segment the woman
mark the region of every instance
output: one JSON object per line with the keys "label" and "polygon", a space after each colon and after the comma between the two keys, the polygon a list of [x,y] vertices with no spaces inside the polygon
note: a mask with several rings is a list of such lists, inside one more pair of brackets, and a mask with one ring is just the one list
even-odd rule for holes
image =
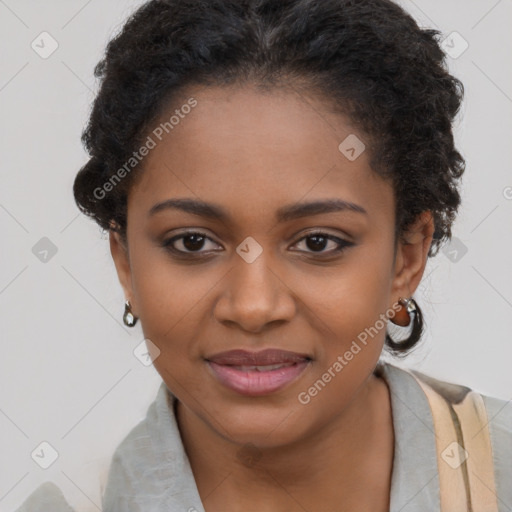
{"label": "woman", "polygon": [[146,418],[120,443],[113,457],[103,501],[103,511],[342,511],[503,511],[512,508],[511,480],[512,411],[506,402],[381,361],[383,349],[402,357],[419,343],[423,328],[421,309],[413,297],[428,261],[451,236],[451,227],[461,200],[458,189],[465,162],[454,146],[451,124],[461,104],[463,85],[447,71],[437,32],[420,29],[410,16],[389,0],[258,0],[153,0],[140,7],[110,44],[94,73],[103,80],[82,139],[91,157],[75,179],[74,192],[78,207],[110,233],[110,248],[126,299],[124,322],[131,327],[140,320],[151,361],[164,380]]}

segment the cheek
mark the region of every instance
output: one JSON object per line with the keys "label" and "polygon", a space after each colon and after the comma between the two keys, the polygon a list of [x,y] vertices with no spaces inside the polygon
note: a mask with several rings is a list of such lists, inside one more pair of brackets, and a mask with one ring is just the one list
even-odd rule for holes
{"label": "cheek", "polygon": [[[298,281],[300,288],[293,289],[303,298],[309,309],[314,312],[312,319],[316,318],[322,321],[324,334],[342,349],[367,328],[374,326],[381,316],[389,307],[389,294],[391,283],[391,274],[389,270],[391,263],[385,255],[381,258],[365,254],[361,251],[348,260],[335,271],[320,278],[316,276],[306,276]],[[378,322],[377,327],[382,329],[382,322]]]}
{"label": "cheek", "polygon": [[322,333],[323,340],[318,346],[318,358],[315,370],[303,387],[303,403],[309,399],[309,404],[303,406],[311,411],[329,409],[333,403],[348,403],[372,372],[381,354],[385,339],[387,320],[381,318],[389,308],[389,292],[392,275],[389,270],[391,266],[392,254],[382,250],[380,258],[375,257],[376,249],[368,247],[368,250],[361,250],[353,260],[348,258],[335,277],[325,280],[324,287],[320,288],[305,280],[302,284],[304,290],[308,290],[308,305],[314,314],[307,313]]}
{"label": "cheek", "polygon": [[388,308],[387,302],[388,298],[386,283],[390,280],[379,264],[355,270],[322,293],[318,293],[315,302],[314,316],[321,320],[316,324],[322,329],[323,339],[318,348],[319,352],[314,371],[304,383],[297,398],[303,409],[302,414],[309,414],[316,417],[321,421],[328,421],[333,410],[333,404],[339,404],[339,411],[350,403],[373,371],[381,354],[385,339],[386,329],[386,319],[381,318]]}
{"label": "cheek", "polygon": [[150,340],[157,348],[153,362],[155,368],[171,391],[186,404],[190,399],[186,397],[201,395],[198,367],[199,341],[198,329],[202,322],[200,316],[208,297],[207,293],[216,282],[206,276],[204,281],[194,274],[193,266],[183,271],[175,265],[154,262],[141,268],[140,271],[134,273],[134,286],[138,300],[138,309],[145,338]]}
{"label": "cheek", "polygon": [[212,290],[219,279],[199,265],[181,266],[171,262],[169,257],[152,249],[144,251],[140,246],[132,258],[132,278],[137,310],[144,332],[145,337],[150,339],[163,351],[183,351],[186,347],[190,347],[188,341],[197,331],[202,301],[208,301],[208,292]]}

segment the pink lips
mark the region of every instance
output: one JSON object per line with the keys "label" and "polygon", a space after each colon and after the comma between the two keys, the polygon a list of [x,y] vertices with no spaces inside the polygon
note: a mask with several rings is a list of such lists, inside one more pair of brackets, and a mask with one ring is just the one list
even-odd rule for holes
{"label": "pink lips", "polygon": [[252,396],[259,396],[276,392],[297,378],[309,365],[311,359],[308,355],[275,349],[268,349],[258,352],[250,352],[243,350],[234,350],[217,354],[206,359],[207,363],[215,377],[223,384],[229,388],[241,394]]}

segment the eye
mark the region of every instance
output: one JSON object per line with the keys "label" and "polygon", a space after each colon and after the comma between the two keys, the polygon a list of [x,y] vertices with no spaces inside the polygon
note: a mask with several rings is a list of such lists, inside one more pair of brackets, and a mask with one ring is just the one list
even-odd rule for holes
{"label": "eye", "polygon": [[166,240],[162,244],[162,246],[173,253],[187,254],[209,252],[207,251],[200,251],[204,246],[207,240],[213,242],[205,233],[189,231],[191,232],[185,232]]}
{"label": "eye", "polygon": [[[295,246],[306,240],[306,247],[312,250],[305,252],[324,254],[329,254],[338,253],[349,247],[355,245],[351,242],[349,242],[333,235],[319,231],[309,233],[298,241]],[[335,247],[330,250],[324,251],[329,242]]]}
{"label": "eye", "polygon": [[[175,236],[163,242],[161,246],[173,253],[178,255],[195,254],[201,254],[209,252],[208,250],[203,250],[208,241],[213,243],[213,245],[218,246],[214,241],[203,232],[189,231]],[[354,244],[333,235],[320,231],[309,233],[294,244],[293,248],[306,240],[305,246],[311,250],[305,252],[324,254],[341,253],[344,249],[354,245]],[[333,246],[330,250],[324,250],[329,243]],[[217,250],[213,248],[210,250]]]}

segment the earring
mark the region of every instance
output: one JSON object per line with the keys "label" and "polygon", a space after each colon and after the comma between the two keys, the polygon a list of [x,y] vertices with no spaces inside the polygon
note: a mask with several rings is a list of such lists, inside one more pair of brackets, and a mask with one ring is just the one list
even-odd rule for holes
{"label": "earring", "polygon": [[138,318],[134,316],[131,310],[131,306],[129,301],[127,299],[125,302],[125,311],[123,317],[123,321],[125,325],[129,327],[133,327],[137,322]]}
{"label": "earring", "polygon": [[400,297],[399,302],[402,306],[402,307],[391,320],[394,324],[408,328],[411,323],[410,315],[413,314],[412,329],[408,337],[400,341],[393,340],[390,335],[386,333],[386,345],[397,355],[403,355],[410,349],[420,340],[423,330],[423,317],[421,309],[412,297],[408,299]]}
{"label": "earring", "polygon": [[397,325],[404,327],[407,327],[410,323],[410,314],[417,311],[417,305],[412,297],[408,299],[400,297],[398,301],[402,306],[400,310],[394,314],[396,315],[390,320]]}

